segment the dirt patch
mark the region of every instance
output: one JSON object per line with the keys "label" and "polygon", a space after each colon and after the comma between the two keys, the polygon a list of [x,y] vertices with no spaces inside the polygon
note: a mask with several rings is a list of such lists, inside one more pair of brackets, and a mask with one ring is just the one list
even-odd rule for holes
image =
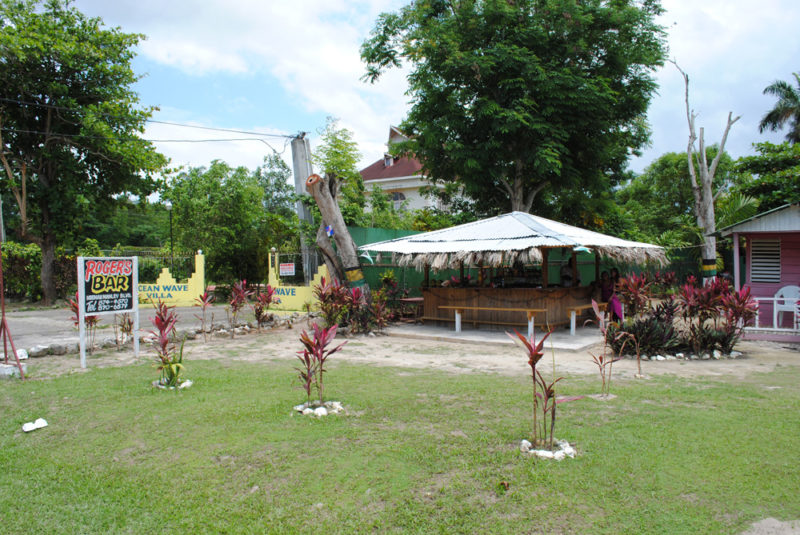
{"label": "dirt patch", "polygon": [[[337,361],[422,369],[435,369],[457,374],[470,373],[493,373],[518,376],[529,373],[527,360],[520,349],[511,345],[485,344],[444,343],[440,340],[409,339],[377,335],[347,338],[350,342],[333,358]],[[742,342],[736,348],[743,353],[738,359],[642,362],[643,373],[650,376],[668,374],[686,377],[701,376],[743,378],[754,372],[769,372],[780,366],[800,366],[800,353],[797,346],[768,342]],[[193,360],[216,360],[222,362],[265,362],[277,360],[293,360],[300,346],[298,339],[301,330],[282,328],[235,337],[209,340],[206,344],[200,340],[188,341],[185,348],[185,357],[188,364]],[[598,346],[585,351],[547,350],[539,365],[543,372],[551,369],[554,360],[559,374],[594,375],[598,373],[589,353],[598,354],[602,348]],[[154,361],[155,355],[151,347],[142,344],[139,359],[134,357],[132,349],[102,351],[90,356],[87,362],[90,368],[114,367]],[[28,366],[34,377],[52,377],[81,371],[77,354],[28,359]],[[626,359],[614,364],[614,378],[634,379],[637,370],[636,360]]]}
{"label": "dirt patch", "polygon": [[755,523],[741,535],[793,535],[800,534],[800,520],[788,521],[783,522],[773,518],[768,518]]}

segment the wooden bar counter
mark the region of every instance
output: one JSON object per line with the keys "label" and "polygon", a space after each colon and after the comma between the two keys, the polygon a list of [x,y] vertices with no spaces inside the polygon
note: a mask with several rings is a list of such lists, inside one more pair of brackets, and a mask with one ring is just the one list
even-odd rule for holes
{"label": "wooden bar counter", "polygon": [[[548,323],[551,327],[569,324],[570,316],[568,308],[591,303],[591,286],[563,288],[527,288],[449,287],[423,288],[424,308],[423,321],[440,325],[451,325],[455,320],[454,311],[439,307],[464,307],[462,321],[466,325],[489,327],[501,330],[516,326],[524,327],[528,324],[526,314],[518,309],[546,309],[545,315],[536,314],[536,330],[546,330]],[[506,308],[518,310],[497,310]],[[483,308],[492,310],[473,310]]]}

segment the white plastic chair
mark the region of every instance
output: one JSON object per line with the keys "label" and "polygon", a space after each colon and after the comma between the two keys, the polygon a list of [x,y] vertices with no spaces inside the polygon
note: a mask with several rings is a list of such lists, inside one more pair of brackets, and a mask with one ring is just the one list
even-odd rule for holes
{"label": "white plastic chair", "polygon": [[773,327],[778,328],[780,324],[779,322],[784,312],[788,312],[792,315],[793,321],[793,328],[797,330],[797,323],[798,301],[800,301],[800,287],[795,285],[788,285],[781,288],[775,295],[775,300],[773,310]]}

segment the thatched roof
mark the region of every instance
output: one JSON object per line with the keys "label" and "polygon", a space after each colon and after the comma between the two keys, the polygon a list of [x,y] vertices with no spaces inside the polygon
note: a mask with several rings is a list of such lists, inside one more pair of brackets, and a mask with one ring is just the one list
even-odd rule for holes
{"label": "thatched roof", "polygon": [[663,248],[650,244],[625,240],[572,226],[522,212],[512,212],[491,218],[436,231],[364,245],[358,249],[386,254],[391,253],[394,260],[400,265],[412,265],[421,270],[427,265],[436,270],[465,265],[481,265],[494,267],[512,264],[517,261],[525,263],[541,263],[543,249],[584,247],[602,256],[635,263],[656,262],[667,263]]}

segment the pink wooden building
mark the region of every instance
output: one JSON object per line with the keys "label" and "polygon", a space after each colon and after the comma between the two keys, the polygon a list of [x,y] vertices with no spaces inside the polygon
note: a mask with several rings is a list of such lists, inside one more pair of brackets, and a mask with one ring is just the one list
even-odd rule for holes
{"label": "pink wooden building", "polygon": [[734,260],[744,254],[746,266],[745,273],[740,273],[740,262],[734,261],[734,281],[737,289],[747,285],[759,304],[758,324],[747,331],[746,338],[800,342],[800,252],[800,204],[795,203],[782,206],[720,230],[717,235],[733,238]]}

